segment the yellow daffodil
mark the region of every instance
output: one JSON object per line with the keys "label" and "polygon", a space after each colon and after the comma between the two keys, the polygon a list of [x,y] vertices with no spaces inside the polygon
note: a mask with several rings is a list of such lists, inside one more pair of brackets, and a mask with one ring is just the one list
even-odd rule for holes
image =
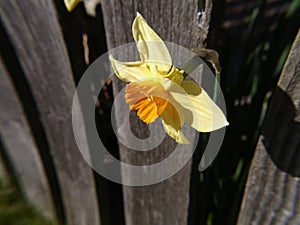
{"label": "yellow daffodil", "polygon": [[83,0],[64,0],[65,5],[68,11],[70,12]]}
{"label": "yellow daffodil", "polygon": [[81,2],[83,2],[85,9],[88,15],[95,17],[96,15],[96,9],[97,5],[101,3],[101,0],[64,0],[65,5],[68,11],[70,12]]}
{"label": "yellow daffodil", "polygon": [[132,31],[140,56],[141,61],[133,62],[122,62],[117,60],[110,56],[111,63],[115,73],[120,79],[128,83],[126,87],[125,96],[126,101],[129,105],[131,110],[137,110],[138,117],[147,124],[151,123],[159,117],[162,119],[162,123],[167,134],[181,144],[188,144],[189,142],[182,132],[181,129],[185,122],[200,132],[211,132],[227,125],[228,123],[223,113],[202,88],[197,83],[192,80],[184,80],[184,71],[172,65],[172,59],[166,46],[159,36],[155,33],[140,14],[138,13],[132,25]]}

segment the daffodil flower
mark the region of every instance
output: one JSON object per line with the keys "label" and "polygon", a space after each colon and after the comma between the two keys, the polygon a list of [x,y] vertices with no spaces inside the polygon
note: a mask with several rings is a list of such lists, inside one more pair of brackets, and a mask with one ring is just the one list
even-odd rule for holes
{"label": "daffodil flower", "polygon": [[65,5],[68,11],[70,12],[83,0],[64,0]]}
{"label": "daffodil flower", "polygon": [[223,113],[220,109],[211,99],[208,95],[197,83],[192,80],[184,80],[184,71],[171,64],[172,60],[168,50],[165,44],[139,13],[137,15],[132,25],[132,31],[140,56],[141,61],[131,62],[122,62],[115,59],[110,54],[110,59],[115,73],[120,79],[128,83],[125,92],[125,98],[131,110],[137,110],[138,117],[147,124],[154,122],[160,116],[163,126],[167,134],[181,144],[188,144],[189,142],[182,132],[181,128],[185,122],[200,132],[210,132],[229,125]]}
{"label": "daffodil flower", "polygon": [[85,9],[88,15],[95,17],[96,15],[96,9],[97,5],[101,3],[101,0],[64,0],[65,5],[68,11],[70,12],[81,2],[83,2]]}

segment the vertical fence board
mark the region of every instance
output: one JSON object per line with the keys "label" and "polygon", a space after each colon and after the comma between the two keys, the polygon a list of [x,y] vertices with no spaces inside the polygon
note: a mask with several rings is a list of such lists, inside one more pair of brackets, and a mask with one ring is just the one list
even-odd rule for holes
{"label": "vertical fence board", "polygon": [[[3,143],[1,143],[0,147],[0,184],[1,188],[4,188],[9,187],[10,183],[10,177],[9,172],[7,166],[7,164],[3,156],[4,156],[1,152],[4,152],[3,145]],[[0,136],[1,138],[1,133]]]}
{"label": "vertical fence board", "polygon": [[0,184],[2,188],[8,187],[10,183],[10,180],[8,172],[6,167],[5,162],[2,155],[0,153]]}
{"label": "vertical fence board", "polygon": [[[75,90],[69,61],[60,28],[52,1],[48,0],[35,1],[35,0],[14,0],[10,1],[0,1],[0,7],[1,21],[8,34],[21,66],[29,84],[39,111],[41,120],[44,127],[47,139],[54,162],[62,194],[62,199],[66,215],[67,223],[73,225],[96,225],[100,223],[98,207],[95,186],[91,169],[83,159],[78,149],[73,135],[72,124],[72,117],[71,113],[73,96]],[[82,126],[82,145],[86,145],[88,150],[85,133],[84,126]]]}
{"label": "vertical fence board", "polygon": [[0,133],[2,141],[5,146],[5,152],[8,157],[20,184],[22,191],[30,203],[38,209],[46,217],[53,220],[55,217],[55,213],[50,190],[40,156],[38,150],[34,141],[20,102],[9,77],[8,73],[3,64],[0,57],[0,94],[1,98],[0,105],[1,110],[0,119]]}
{"label": "vertical fence board", "polygon": [[[205,42],[207,37],[212,1],[207,1],[207,10],[200,26],[197,23],[198,1],[177,1],[173,0],[161,1],[156,0],[150,1],[137,1],[107,0],[101,2],[103,11],[105,28],[108,47],[110,49],[133,41],[131,30],[131,24],[138,10],[158,34],[166,41],[177,43],[187,48],[200,47],[205,46]],[[163,182],[149,186],[137,187],[123,186],[124,199],[125,217],[126,224],[131,225],[148,225],[152,224],[159,225],[187,225],[189,199],[191,168],[191,159],[180,172]],[[160,146],[149,152],[139,154],[120,144],[120,156],[122,161],[134,165],[139,165],[142,163],[158,162],[166,158],[172,151],[177,144],[169,138],[167,138]],[[142,136],[146,133],[144,126],[136,118],[130,127]],[[123,110],[116,105],[116,116],[117,126],[121,127],[124,120]],[[114,94],[117,95],[124,86],[124,82],[114,78]],[[123,173],[123,177],[131,175]],[[186,151],[190,150],[188,145]]]}
{"label": "vertical fence board", "polygon": [[300,224],[300,126],[300,33],[299,31],[283,70],[277,88],[274,92],[261,136],[260,136],[248,178],[238,221],[238,225],[251,225],[249,224],[266,225],[272,224],[276,225],[285,224],[291,225]]}

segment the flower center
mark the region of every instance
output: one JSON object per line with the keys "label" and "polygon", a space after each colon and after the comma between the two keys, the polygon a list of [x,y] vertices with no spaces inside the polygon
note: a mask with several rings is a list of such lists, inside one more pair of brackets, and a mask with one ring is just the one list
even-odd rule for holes
{"label": "flower center", "polygon": [[154,122],[162,113],[166,108],[168,104],[168,100],[169,96],[168,92],[166,91],[159,81],[147,80],[148,81],[134,82],[131,83],[126,86],[125,97],[126,101],[130,106],[130,110],[137,110],[137,114],[141,120],[148,124]]}

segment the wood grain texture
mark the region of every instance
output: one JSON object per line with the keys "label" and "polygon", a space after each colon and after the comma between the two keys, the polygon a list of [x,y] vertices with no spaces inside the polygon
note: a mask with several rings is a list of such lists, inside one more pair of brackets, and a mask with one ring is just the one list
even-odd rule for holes
{"label": "wood grain texture", "polygon": [[237,224],[242,225],[254,224],[261,225],[280,225],[284,224],[289,225],[293,225],[300,224],[300,126],[300,118],[299,120],[300,107],[300,31],[297,36],[292,47],[278,83],[278,87],[274,92],[265,121],[261,136],[260,136],[248,178],[239,217]]}
{"label": "wood grain texture", "polygon": [[10,183],[10,179],[4,158],[3,157],[1,153],[0,155],[0,182],[1,188],[4,188],[9,187]]}
{"label": "wood grain texture", "polygon": [[32,135],[27,121],[17,94],[15,91],[6,69],[3,64],[1,57],[0,60],[0,94],[1,98],[0,105],[1,112],[0,117],[0,134],[5,150],[7,156],[13,168],[23,193],[29,202],[43,214],[47,219],[55,220],[55,213],[54,206],[52,201],[50,189],[40,155]]}
{"label": "wood grain texture", "polygon": [[[9,172],[9,168],[7,168],[7,162],[3,153],[4,153],[4,149],[2,141],[0,147],[0,184],[1,188],[6,188],[10,186],[11,184],[10,176]],[[1,134],[0,136],[1,138]]]}
{"label": "wood grain texture", "polygon": [[[165,41],[174,42],[189,49],[197,47],[203,47],[207,37],[212,1],[207,1],[206,7],[206,11],[199,22],[197,17],[198,7],[198,1],[194,0],[181,1],[171,0],[161,1],[157,0],[149,1],[103,0],[102,5],[108,48],[110,49],[133,41],[131,30],[131,25],[137,11],[140,12],[150,25],[161,37]],[[126,224],[131,225],[153,225],[186,225],[188,216],[191,164],[190,160],[181,171],[167,180],[150,186],[136,187],[123,186],[124,199],[125,217]],[[165,159],[175,148],[176,144],[171,138],[167,137],[158,147],[148,152],[137,152],[129,149],[125,146],[120,144],[120,155],[123,162],[134,165],[148,165]],[[149,133],[146,126],[135,116],[131,116],[131,129],[138,137],[145,138]],[[116,116],[117,126],[121,127],[124,122],[123,108],[116,106]],[[125,83],[115,78],[113,79],[114,95],[118,95],[119,91],[124,87]],[[123,177],[131,175],[123,173]],[[187,145],[186,151],[190,150]]]}
{"label": "wood grain texture", "polygon": [[[40,118],[45,129],[46,136],[53,159],[61,189],[63,205],[64,205],[67,223],[73,225],[95,225],[99,224],[99,214],[95,187],[91,169],[83,159],[78,149],[73,136],[71,107],[75,89],[68,57],[60,28],[52,1],[48,0],[34,1],[13,0],[11,1],[0,1],[0,7],[1,21],[7,33],[14,48],[20,64],[28,81],[40,114]],[[87,145],[84,126],[81,126],[82,138],[81,143]]]}

